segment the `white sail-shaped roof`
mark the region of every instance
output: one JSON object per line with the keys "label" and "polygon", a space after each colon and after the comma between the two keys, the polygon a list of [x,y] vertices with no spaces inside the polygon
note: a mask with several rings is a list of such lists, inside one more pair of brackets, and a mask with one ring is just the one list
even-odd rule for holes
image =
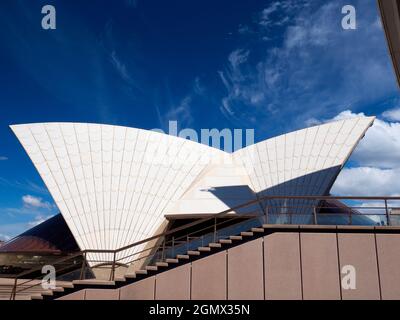
{"label": "white sail-shaped roof", "polygon": [[[213,188],[236,187],[241,183],[251,191],[238,196],[246,200],[253,199],[256,194],[289,195],[300,194],[321,195],[329,191],[337,175],[356,145],[373,121],[374,117],[360,117],[330,123],[294,132],[261,142],[228,155],[223,151],[177,137],[146,130],[108,125],[77,123],[44,123],[15,125],[11,127],[36,167],[81,249],[115,249],[152,236],[164,220],[166,214],[214,213],[229,206],[229,201],[235,201],[212,192]],[[232,160],[226,168],[217,159],[227,158]],[[197,211],[202,196],[208,203]]]}

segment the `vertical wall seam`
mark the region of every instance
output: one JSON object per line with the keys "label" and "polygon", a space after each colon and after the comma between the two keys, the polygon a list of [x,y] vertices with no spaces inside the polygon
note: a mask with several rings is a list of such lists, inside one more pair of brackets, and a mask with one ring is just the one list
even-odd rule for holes
{"label": "vertical wall seam", "polygon": [[193,262],[190,262],[189,280],[189,300],[192,300],[192,278],[193,266]]}
{"label": "vertical wall seam", "polygon": [[266,279],[265,274],[266,270],[265,265],[265,258],[266,260],[265,253],[265,240],[264,242],[265,237],[262,237],[262,261],[263,267],[262,271],[263,287],[263,299],[265,302],[266,298]]}
{"label": "vertical wall seam", "polygon": [[153,295],[153,300],[156,300],[156,288],[157,276],[154,276],[154,280]]}
{"label": "vertical wall seam", "polygon": [[382,299],[382,295],[381,278],[380,274],[379,259],[378,248],[377,241],[376,232],[374,232],[375,251],[376,257],[377,269],[378,277],[378,281],[379,295],[381,301]]}
{"label": "vertical wall seam", "polygon": [[300,276],[301,294],[301,300],[304,300],[304,296],[303,281],[303,274],[302,257],[301,239],[301,235],[299,231],[298,234],[298,241],[299,249],[300,267]]}
{"label": "vertical wall seam", "polygon": [[229,300],[229,279],[228,275],[229,269],[228,267],[229,263],[229,250],[226,250],[226,277],[225,275],[226,283],[226,295],[225,300]]}
{"label": "vertical wall seam", "polygon": [[341,281],[341,272],[340,257],[339,246],[338,233],[336,228],[336,234],[335,232],[336,240],[337,249],[338,267],[338,275],[340,294],[340,300],[343,300],[342,288]]}

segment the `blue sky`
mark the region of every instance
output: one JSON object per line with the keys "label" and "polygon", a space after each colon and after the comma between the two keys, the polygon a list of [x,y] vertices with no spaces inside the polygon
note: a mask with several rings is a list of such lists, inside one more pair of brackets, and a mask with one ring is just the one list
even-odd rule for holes
{"label": "blue sky", "polygon": [[[320,1],[316,0],[246,1],[159,1],[151,0],[79,1],[1,0],[0,5],[0,111],[0,238],[9,238],[57,212],[55,205],[29,159],[7,125],[18,123],[54,121],[77,121],[116,124],[144,128],[167,128],[168,120],[177,120],[181,128],[254,128],[256,141],[337,117],[352,116],[359,113],[379,116],[378,122],[355,153],[334,189],[339,194],[399,194],[400,130],[399,94],[379,17],[375,0]],[[357,15],[357,30],[341,29],[341,7],[346,4],[355,5]],[[57,30],[41,29],[41,7],[47,4],[55,5],[57,15]],[[366,184],[374,179],[376,188],[357,189],[357,183]],[[376,156],[377,147],[385,156],[385,161]]]}

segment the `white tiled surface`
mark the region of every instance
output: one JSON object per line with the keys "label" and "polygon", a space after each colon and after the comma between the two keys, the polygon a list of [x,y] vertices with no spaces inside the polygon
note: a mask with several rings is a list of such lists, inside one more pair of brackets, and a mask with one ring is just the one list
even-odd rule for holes
{"label": "white tiled surface", "polygon": [[[241,162],[246,169],[251,183],[251,187],[257,194],[274,196],[285,195],[322,195],[329,191],[337,175],[349,157],[353,149],[369,127],[373,123],[374,117],[359,117],[330,123],[293,132],[274,138],[266,140],[246,148],[237,151],[233,155],[236,161]],[[301,205],[301,201],[296,201],[296,205]]]}
{"label": "white tiled surface", "polygon": [[[187,140],[146,130],[106,125],[78,123],[42,123],[11,126],[39,172],[77,241],[81,249],[115,249],[151,236],[162,223],[165,214],[194,213],[214,213],[219,212],[238,202],[242,203],[254,198],[254,193],[276,195],[321,195],[328,191],[338,173],[359,140],[373,121],[374,117],[364,118],[354,118],[330,123],[294,132],[261,142],[230,154]],[[204,189],[230,187],[229,192],[220,197]],[[247,193],[237,193],[238,186],[248,186],[252,189]],[[221,158],[228,159],[230,163],[212,162]],[[105,257],[95,256],[100,259]]]}
{"label": "white tiled surface", "polygon": [[[81,249],[115,249],[151,236],[164,220],[164,213],[168,205],[178,199],[207,165],[202,159],[207,156],[211,158],[223,152],[183,139],[145,130],[106,125],[71,123],[43,123],[11,126],[13,130],[29,155],[44,181],[69,226]],[[105,258],[97,255],[97,259]]]}

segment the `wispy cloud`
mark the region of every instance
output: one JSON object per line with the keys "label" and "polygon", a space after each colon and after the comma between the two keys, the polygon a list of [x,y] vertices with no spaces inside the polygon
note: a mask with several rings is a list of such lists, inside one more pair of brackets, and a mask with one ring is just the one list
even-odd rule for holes
{"label": "wispy cloud", "polygon": [[113,51],[112,51],[110,56],[110,60],[115,69],[122,79],[129,83],[133,83],[133,79],[129,73],[126,66],[118,57],[115,50]]}
{"label": "wispy cloud", "polygon": [[[190,126],[193,122],[192,108],[193,100],[196,98],[204,95],[206,90],[204,86],[202,85],[199,77],[196,77],[193,82],[192,86],[187,94],[182,97],[178,102],[179,103],[174,103],[174,101],[169,101],[169,106],[166,112],[163,113],[159,110],[166,109],[156,106],[160,125],[163,129],[167,126],[169,121],[177,121],[180,127]],[[167,96],[170,96],[169,92]]]}
{"label": "wispy cloud", "polygon": [[11,180],[0,177],[0,186],[14,188],[22,190],[29,192],[38,193],[42,195],[49,195],[48,189],[43,186],[41,186],[29,180],[21,181],[15,180]]}
{"label": "wispy cloud", "polygon": [[[307,119],[314,117],[319,118],[323,116],[336,114],[351,105],[356,112],[366,105],[379,103],[388,97],[399,95],[382,29],[379,23],[378,10],[370,2],[357,0],[354,5],[364,13],[358,16],[358,29],[349,31],[340,28],[342,2],[335,1],[314,3],[294,9],[295,1],[275,1],[259,13],[258,25],[263,25],[266,29],[250,34],[248,42],[242,46],[233,50],[227,58],[227,65],[218,73],[227,93],[221,98],[221,110],[228,119],[254,125],[260,134],[272,129],[267,123],[274,123],[274,127],[289,128],[302,127]],[[279,37],[267,49],[254,40],[255,36],[261,41],[263,37],[271,35],[271,29]],[[282,26],[272,25],[274,21],[283,21],[274,15],[289,17]],[[232,59],[239,52],[247,52],[245,61]],[[242,62],[235,65],[235,61]]]}
{"label": "wispy cloud", "polygon": [[51,209],[55,206],[53,205],[52,205],[48,202],[43,200],[42,198],[33,196],[31,195],[25,195],[22,197],[23,205],[29,208],[41,208],[50,210]]}
{"label": "wispy cloud", "polygon": [[0,161],[4,161],[8,160],[8,157],[4,156],[0,156]]}
{"label": "wispy cloud", "polygon": [[169,120],[167,121],[172,121],[177,120],[181,123],[184,124],[188,124],[192,123],[193,119],[191,113],[191,105],[192,99],[191,95],[187,95],[181,100],[179,104],[169,109],[165,115],[165,118]]}

